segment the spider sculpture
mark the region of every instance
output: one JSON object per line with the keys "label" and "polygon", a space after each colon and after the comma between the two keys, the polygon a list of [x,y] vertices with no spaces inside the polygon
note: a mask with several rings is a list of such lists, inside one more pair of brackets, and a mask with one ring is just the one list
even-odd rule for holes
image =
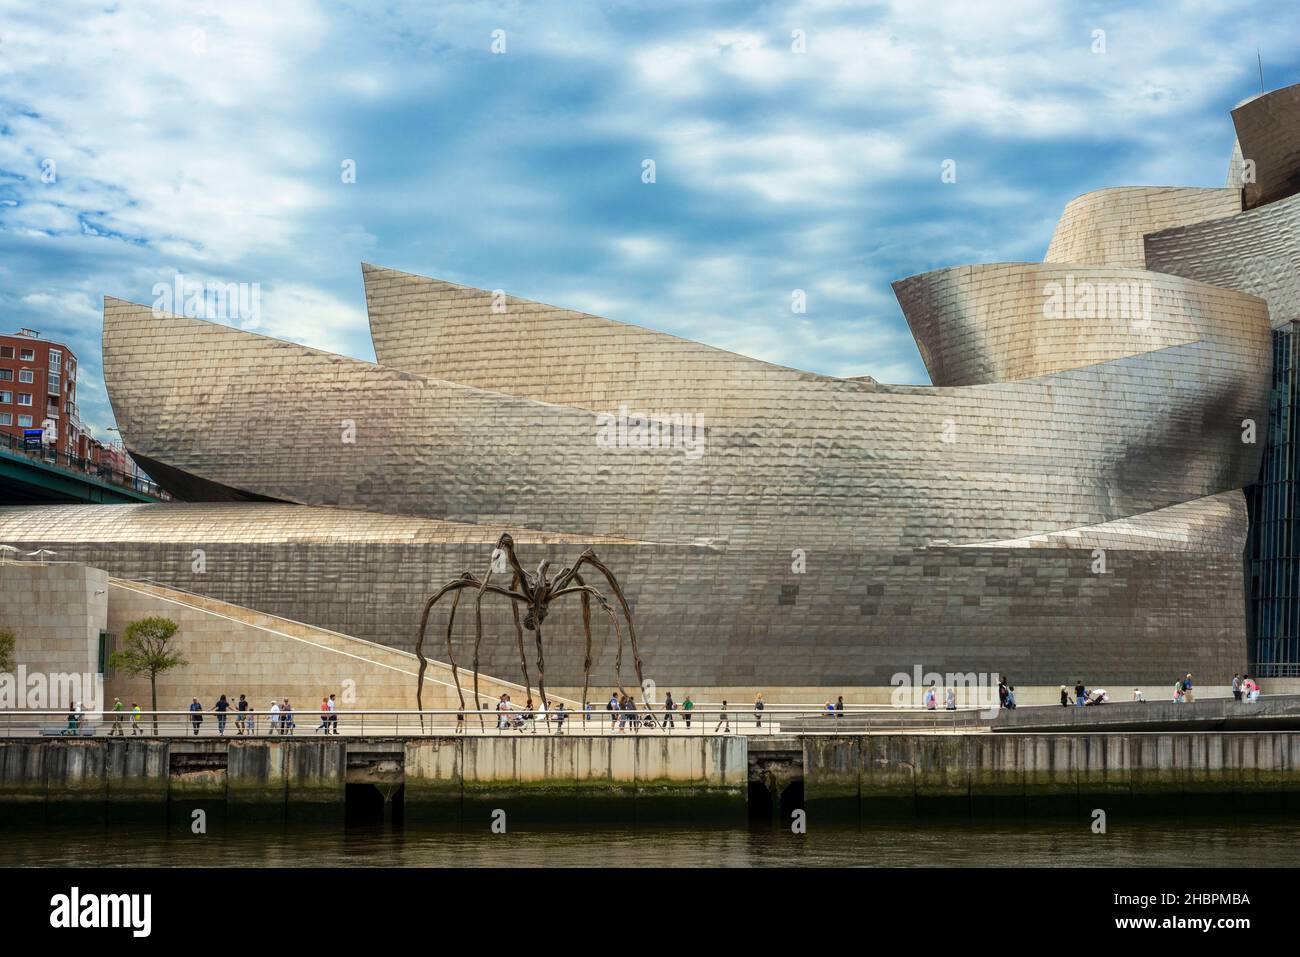
{"label": "spider sculpture", "polygon": [[[423,652],[424,639],[430,614],[435,604],[446,595],[452,595],[452,603],[446,630],[446,649],[461,708],[464,709],[464,698],[452,644],[453,629],[458,605],[466,592],[472,590],[475,603],[475,636],[473,656],[473,692],[477,711],[483,711],[479,691],[479,652],[482,639],[482,602],[486,594],[498,594],[510,599],[526,693],[531,697],[531,687],[523,630],[534,632],[540,699],[546,703],[545,670],[542,625],[554,600],[570,595],[581,597],[585,643],[584,680],[582,701],[586,701],[592,663],[591,607],[593,600],[606,615],[618,641],[615,669],[616,679],[622,692],[621,667],[623,647],[620,619],[601,592],[585,582],[580,572],[585,565],[603,577],[619,605],[626,623],[639,687],[644,688],[642,669],[630,607],[615,577],[590,548],[585,550],[573,565],[548,578],[549,561],[542,561],[534,574],[526,572],[516,556],[512,536],[504,533],[499,539],[487,572],[481,580],[467,572],[449,582],[425,601],[416,638],[415,650],[419,663],[416,707],[422,711],[422,691],[427,662]],[[492,583],[493,573],[511,572],[510,588]]]}

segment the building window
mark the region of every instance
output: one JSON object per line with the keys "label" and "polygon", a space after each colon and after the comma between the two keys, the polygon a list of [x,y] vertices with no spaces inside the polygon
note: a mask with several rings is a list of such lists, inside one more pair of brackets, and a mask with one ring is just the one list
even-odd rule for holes
{"label": "building window", "polygon": [[21,349],[19,355],[20,361],[34,361],[35,357],[35,353],[33,349]]}
{"label": "building window", "polygon": [[14,347],[10,346],[0,346],[0,358],[5,358],[10,359],[14,358]]}
{"label": "building window", "polygon": [[13,381],[13,370],[9,369],[0,369],[0,381]]}
{"label": "building window", "polygon": [[28,393],[18,393],[18,404],[21,406],[30,406],[33,404],[32,399],[32,394]]}
{"label": "building window", "polygon": [[18,418],[18,425],[21,427],[32,427],[33,423],[33,417],[29,415],[20,415]]}
{"label": "building window", "polygon": [[19,381],[22,383],[34,383],[34,370],[24,369],[19,371]]}
{"label": "building window", "polygon": [[13,393],[9,391],[0,391],[0,403],[12,403],[13,399]]}
{"label": "building window", "polygon": [[58,371],[61,366],[61,352],[52,349],[49,355],[49,368],[53,371]]}
{"label": "building window", "polygon": [[9,426],[13,424],[13,418],[12,413],[5,412],[0,414],[0,426]]}

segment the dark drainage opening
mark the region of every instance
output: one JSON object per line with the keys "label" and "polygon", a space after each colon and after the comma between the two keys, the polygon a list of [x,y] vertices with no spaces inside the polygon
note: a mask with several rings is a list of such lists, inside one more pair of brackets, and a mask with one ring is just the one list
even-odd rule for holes
{"label": "dark drainage opening", "polygon": [[404,785],[378,785],[370,783],[348,783],[345,787],[345,823],[359,825],[375,825],[389,822],[401,825],[404,815]]}
{"label": "dark drainage opening", "polygon": [[748,816],[750,820],[771,822],[773,813],[773,804],[771,795],[767,787],[762,781],[748,781],[747,801]]}
{"label": "dark drainage opening", "polygon": [[780,802],[781,808],[781,816],[783,820],[789,821],[794,810],[804,810],[804,785],[802,780],[797,780],[788,784],[781,794]]}

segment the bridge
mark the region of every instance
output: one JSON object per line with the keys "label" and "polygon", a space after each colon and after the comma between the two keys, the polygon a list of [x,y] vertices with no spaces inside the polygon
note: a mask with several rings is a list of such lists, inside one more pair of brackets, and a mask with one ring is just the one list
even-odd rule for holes
{"label": "bridge", "polygon": [[156,502],[170,497],[160,487],[138,475],[133,475],[62,453],[26,451],[0,446],[0,505],[63,503],[116,504],[125,503]]}

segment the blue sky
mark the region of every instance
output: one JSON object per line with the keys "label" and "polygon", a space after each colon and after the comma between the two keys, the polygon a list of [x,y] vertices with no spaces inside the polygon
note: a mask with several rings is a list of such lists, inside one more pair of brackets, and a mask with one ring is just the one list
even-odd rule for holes
{"label": "blue sky", "polygon": [[[1223,185],[1232,141],[1230,107],[1258,90],[1257,47],[1269,89],[1300,81],[1300,8],[1211,2],[1122,4],[950,0],[886,3],[308,3],[0,3],[0,328],[34,327],[80,355],[82,417],[100,436],[112,422],[100,371],[101,298],[107,294],[146,303],[179,272],[198,281],[259,283],[262,333],[371,360],[359,263],[364,260],[638,323],[790,366],[897,382],[928,381],[888,284],[894,279],[950,264],[1041,259],[1063,204],[1084,191],[1111,185]],[[807,291],[807,314],[791,314],[791,290]],[[940,182],[943,160],[956,160],[957,182]],[[642,160],[656,161],[656,183],[642,183]],[[342,182],[343,161],[356,161],[356,183]],[[55,161],[56,181],[42,182],[44,161]],[[505,53],[491,52],[495,30],[504,31]],[[1093,52],[1095,30],[1105,30],[1105,53]],[[793,51],[793,31],[803,31],[806,52]]]}

